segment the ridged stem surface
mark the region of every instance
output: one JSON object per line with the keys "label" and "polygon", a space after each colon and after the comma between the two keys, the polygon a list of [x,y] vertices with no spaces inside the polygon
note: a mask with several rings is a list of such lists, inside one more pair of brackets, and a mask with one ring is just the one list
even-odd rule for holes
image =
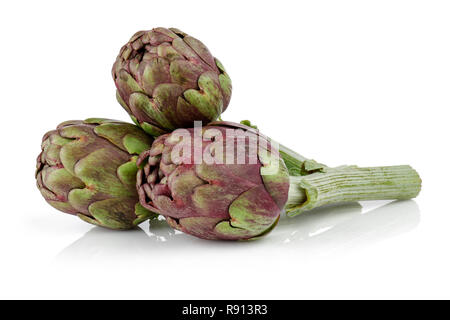
{"label": "ridged stem surface", "polygon": [[311,209],[333,203],[372,200],[407,199],[416,197],[420,191],[421,187],[421,180],[417,172],[411,167],[407,165],[399,166],[371,167],[362,168],[355,166],[345,166],[333,168],[324,167],[321,171],[301,176],[290,176],[290,182],[289,199],[286,206],[286,211],[289,216],[294,216]]}

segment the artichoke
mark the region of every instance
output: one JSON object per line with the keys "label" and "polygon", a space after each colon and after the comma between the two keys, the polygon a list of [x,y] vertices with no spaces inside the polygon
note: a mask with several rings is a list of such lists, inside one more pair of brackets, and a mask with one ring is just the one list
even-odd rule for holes
{"label": "artichoke", "polygon": [[138,196],[135,188],[137,168],[136,161],[139,153],[149,148],[153,140],[135,125],[113,120],[103,119],[88,119],[84,121],[69,121],[61,123],[56,130],[46,133],[43,138],[42,151],[37,159],[36,179],[38,188],[47,202],[55,208],[66,213],[76,215],[85,221],[96,225],[113,229],[130,229],[140,222],[155,215],[139,205]]}
{"label": "artichoke", "polygon": [[229,103],[231,95],[231,81],[221,63],[213,57],[206,46],[198,40],[177,29],[156,28],[149,31],[139,31],[121,49],[112,69],[112,74],[117,90],[117,100],[129,114],[135,123],[151,135],[156,136],[177,128],[192,126],[193,120],[201,121],[205,124],[217,119],[226,109]]}
{"label": "artichoke", "polygon": [[365,200],[386,199],[408,199],[416,196],[420,190],[421,180],[417,173],[409,166],[359,168],[355,166],[346,166],[330,168],[311,160],[306,159],[275,143],[252,128],[227,122],[215,122],[203,128],[179,129],[171,133],[160,136],[154,142],[151,149],[142,153],[137,162],[139,169],[137,176],[137,186],[140,202],[145,208],[163,215],[171,226],[179,230],[204,239],[243,240],[253,239],[266,234],[274,228],[283,210],[290,216],[330,203]]}

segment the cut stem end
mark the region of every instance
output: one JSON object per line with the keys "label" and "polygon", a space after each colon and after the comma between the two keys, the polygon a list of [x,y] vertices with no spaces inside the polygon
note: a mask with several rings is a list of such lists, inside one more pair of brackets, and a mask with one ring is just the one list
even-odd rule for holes
{"label": "cut stem end", "polygon": [[407,165],[400,166],[374,167],[361,168],[354,166],[345,166],[334,168],[323,168],[320,172],[316,172],[305,176],[290,176],[290,184],[289,199],[286,205],[286,211],[288,216],[294,216],[311,209],[333,203],[372,200],[409,199],[417,196],[421,189],[421,179],[417,172],[411,167]]}

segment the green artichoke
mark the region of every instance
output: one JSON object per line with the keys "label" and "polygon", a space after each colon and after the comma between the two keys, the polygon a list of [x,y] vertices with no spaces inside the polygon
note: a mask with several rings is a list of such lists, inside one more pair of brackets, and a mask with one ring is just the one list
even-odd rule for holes
{"label": "green artichoke", "polygon": [[137,192],[135,188],[137,168],[136,161],[139,153],[149,148],[153,140],[135,125],[113,120],[103,119],[88,119],[84,121],[69,121],[61,123],[56,130],[46,133],[43,138],[41,154],[37,157],[37,169],[36,173],[37,185],[45,200],[56,209],[71,214],[76,215],[85,221],[96,225],[113,229],[130,229],[140,222],[155,215],[139,205]]}
{"label": "green artichoke", "polygon": [[122,106],[129,114],[135,123],[151,135],[156,136],[177,128],[192,126],[193,120],[202,121],[206,124],[218,118],[226,109],[229,103],[232,89],[230,79],[221,63],[213,57],[206,46],[198,40],[177,29],[156,28],[149,31],[138,31],[121,50],[112,68],[112,74],[117,90],[117,99]]}
{"label": "green artichoke", "polygon": [[417,173],[409,166],[403,166],[360,168],[355,166],[346,166],[330,168],[297,155],[289,150],[275,143],[252,128],[227,122],[215,122],[201,129],[178,129],[170,134],[162,135],[154,141],[151,149],[141,153],[137,162],[139,169],[137,177],[137,186],[140,202],[145,208],[163,215],[171,226],[186,233],[205,239],[242,240],[252,239],[267,234],[276,224],[283,209],[290,216],[330,203],[365,200],[388,199],[408,199],[416,196],[420,190],[421,180]]}

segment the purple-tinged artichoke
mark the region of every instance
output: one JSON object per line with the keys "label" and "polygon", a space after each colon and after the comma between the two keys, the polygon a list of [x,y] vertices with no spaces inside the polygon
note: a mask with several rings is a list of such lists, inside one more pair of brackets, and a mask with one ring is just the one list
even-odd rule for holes
{"label": "purple-tinged artichoke", "polygon": [[142,153],[138,160],[137,187],[141,204],[148,209],[163,215],[171,226],[186,233],[205,239],[244,240],[251,239],[267,234],[276,224],[283,209],[291,217],[308,210],[330,203],[365,200],[388,199],[407,199],[417,196],[420,190],[421,180],[417,173],[409,166],[359,168],[355,166],[345,166],[334,168],[329,168],[314,161],[305,159],[282,146],[278,147],[275,143],[252,128],[227,122],[215,122],[200,129],[179,129],[169,134],[162,135],[154,141],[151,149]]}
{"label": "purple-tinged artichoke", "polygon": [[206,124],[217,119],[226,109],[229,103],[232,89],[230,79],[221,63],[213,57],[206,46],[198,40],[177,29],[155,28],[149,31],[138,31],[121,50],[112,69],[112,74],[117,90],[117,99],[122,106],[129,114],[135,123],[140,126],[148,133],[154,136],[179,128],[192,126],[193,121],[201,121]]}
{"label": "purple-tinged artichoke", "polygon": [[[171,153],[180,141],[176,138],[177,134],[183,130],[193,135],[195,129],[179,129],[170,134],[163,135],[156,139],[151,149],[141,154],[137,162],[145,165],[138,173],[137,183],[141,204],[149,209],[165,216],[169,224],[177,229],[205,239],[223,239],[232,240],[253,238],[269,231],[277,222],[281,211],[288,197],[289,185],[289,174],[282,160],[275,156],[270,162],[267,156],[268,148],[262,148],[258,152],[258,158],[250,164],[250,152],[245,152],[243,160],[244,164],[216,164],[210,165],[205,162],[194,164],[194,149],[189,156],[183,155],[182,159],[174,162]],[[261,173],[271,165],[271,161],[278,161],[278,171],[271,175],[265,175]],[[202,145],[201,154],[214,152],[211,141]],[[214,126],[203,128],[217,130],[225,137],[227,127]],[[237,149],[237,138],[233,144]],[[185,143],[192,145],[189,138]]]}
{"label": "purple-tinged artichoke", "polygon": [[37,157],[37,169],[36,173],[37,185],[41,193],[47,202],[55,208],[66,213],[76,215],[86,222],[112,229],[130,229],[140,222],[155,215],[139,205],[138,196],[135,188],[137,168],[136,163],[138,154],[150,147],[153,139],[136,126],[131,124],[113,120],[92,118],[82,121],[69,121],[61,123],[56,130],[46,133],[43,138],[41,154]]}

